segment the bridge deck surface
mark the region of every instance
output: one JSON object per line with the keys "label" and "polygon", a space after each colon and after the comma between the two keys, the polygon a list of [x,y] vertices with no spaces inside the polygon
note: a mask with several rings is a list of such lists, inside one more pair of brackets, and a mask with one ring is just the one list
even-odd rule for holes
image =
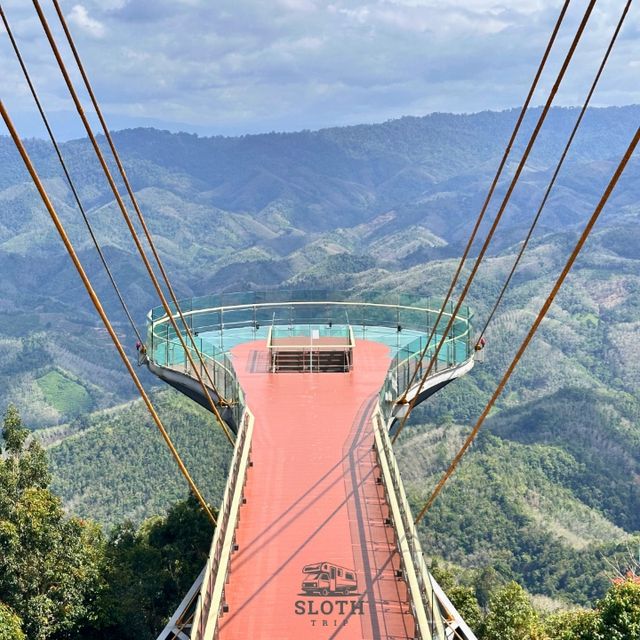
{"label": "bridge deck surface", "polygon": [[[249,471],[246,489],[247,502],[241,508],[236,541],[240,549],[233,554],[225,598],[230,608],[220,621],[221,640],[260,638],[272,640],[342,638],[346,639],[413,638],[415,629],[404,581],[395,577],[394,571],[400,567],[392,527],[383,523],[389,512],[382,486],[378,485],[370,415],[390,362],[389,347],[372,341],[356,340],[353,371],[347,373],[269,373],[269,357],[264,340],[240,344],[232,349],[236,371],[255,421],[252,456],[253,466]],[[307,595],[301,591],[304,565],[327,562],[356,573],[358,590],[348,595]]]}

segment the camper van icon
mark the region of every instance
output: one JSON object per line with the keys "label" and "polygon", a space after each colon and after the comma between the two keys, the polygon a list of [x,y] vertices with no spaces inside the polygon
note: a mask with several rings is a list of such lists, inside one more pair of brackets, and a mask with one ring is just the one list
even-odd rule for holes
{"label": "camper van icon", "polygon": [[322,562],[318,563],[305,565],[302,570],[304,577],[302,583],[302,591],[307,595],[319,595],[323,596],[334,595],[345,595],[357,591],[357,580],[355,572],[356,571],[327,562]]}

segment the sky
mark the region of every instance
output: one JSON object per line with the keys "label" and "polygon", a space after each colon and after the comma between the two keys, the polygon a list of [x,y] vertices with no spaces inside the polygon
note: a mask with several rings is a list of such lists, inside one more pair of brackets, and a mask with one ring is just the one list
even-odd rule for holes
{"label": "sky", "polygon": [[[561,7],[561,0],[525,0],[501,3],[490,0],[331,0],[60,0],[110,128],[145,126],[210,135],[236,135],[274,131],[291,131],[384,121],[406,115],[420,116],[433,112],[474,112],[518,107],[523,101]],[[30,0],[3,0],[2,4],[59,138],[81,137],[82,130]],[[581,104],[622,10],[625,0],[598,0],[587,31],[554,104],[567,106]],[[592,104],[602,106],[640,103],[640,3],[634,3]],[[23,137],[45,137],[4,29],[0,25],[0,94]],[[572,0],[554,51],[533,103],[543,104],[588,1]],[[49,0],[40,0],[61,46],[64,38]],[[73,66],[67,47],[62,47],[64,59]]]}

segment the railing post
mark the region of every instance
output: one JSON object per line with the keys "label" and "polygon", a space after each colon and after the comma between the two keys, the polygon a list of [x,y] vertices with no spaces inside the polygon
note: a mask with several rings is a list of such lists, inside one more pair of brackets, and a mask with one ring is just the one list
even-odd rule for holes
{"label": "railing post", "polygon": [[[204,357],[200,357],[199,359],[200,367],[200,376],[203,380],[205,374],[204,369],[205,365],[204,361]],[[198,339],[200,344],[199,349],[199,353],[202,354],[202,339],[200,338]]]}
{"label": "railing post", "polygon": [[366,306],[362,306],[362,334],[364,340],[366,337]]}
{"label": "railing post", "polygon": [[153,313],[151,313],[151,325],[150,348],[150,358],[152,362],[155,362],[154,339],[155,328],[155,324],[153,318]]}
{"label": "railing post", "polygon": [[221,307],[219,312],[220,322],[219,326],[220,328],[220,346],[221,350],[224,350],[223,336],[224,322],[223,311],[223,307]]}
{"label": "railing post", "polygon": [[226,365],[224,368],[224,381],[225,397],[229,397],[232,395],[228,393],[228,373]]}

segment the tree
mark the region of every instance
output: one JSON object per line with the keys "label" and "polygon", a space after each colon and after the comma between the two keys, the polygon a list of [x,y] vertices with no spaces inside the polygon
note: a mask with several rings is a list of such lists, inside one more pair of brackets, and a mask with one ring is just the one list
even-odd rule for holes
{"label": "tree", "polygon": [[491,566],[486,566],[480,571],[475,580],[475,589],[477,601],[482,609],[486,613],[488,609],[491,597],[494,592],[500,584],[501,580],[497,571]]}
{"label": "tree", "polygon": [[464,584],[460,584],[460,576],[455,575],[450,569],[440,563],[437,558],[434,557],[429,568],[430,573],[447,595],[458,612],[472,630],[478,632],[481,627],[483,616],[476,595],[475,588]]}
{"label": "tree", "polygon": [[7,606],[0,601],[0,640],[24,640],[25,636],[22,630],[22,626],[20,618]]}
{"label": "tree", "polygon": [[545,623],[545,630],[548,635],[549,640],[637,640],[640,636],[640,585],[633,576],[622,581],[617,580],[610,588],[603,599],[599,601],[595,610],[591,611],[563,612],[549,617]]}
{"label": "tree", "polygon": [[597,611],[589,610],[563,612],[554,614],[545,621],[544,628],[549,640],[603,640],[603,636],[600,633],[601,621]]}
{"label": "tree", "polygon": [[101,532],[97,526],[79,519],[66,517],[61,502],[49,489],[49,475],[45,453],[36,439],[29,440],[29,430],[24,427],[16,409],[10,406],[5,413],[2,433],[7,456],[0,461],[0,600],[10,607],[22,620],[22,625],[29,640],[42,640],[71,633],[93,615],[92,605],[99,587],[99,561],[103,545]]}
{"label": "tree", "polygon": [[100,617],[99,628],[105,638],[119,637],[123,640],[151,640],[164,625],[206,563],[212,536],[211,524],[195,499],[191,497],[184,501],[175,504],[164,517],[156,516],[145,521],[137,530],[132,523],[125,523],[115,528],[108,542],[105,552],[103,573],[106,586],[100,597],[99,605]]}
{"label": "tree", "polygon": [[485,619],[483,638],[487,640],[540,640],[544,637],[541,631],[538,617],[524,589],[515,582],[510,582],[492,596],[490,600],[489,611]]}
{"label": "tree", "polygon": [[604,597],[598,604],[597,609],[600,615],[602,637],[608,640],[637,640],[640,636],[640,585],[634,579],[630,578],[612,586]]}
{"label": "tree", "polygon": [[6,450],[9,455],[15,458],[21,453],[25,442],[29,434],[29,430],[23,427],[20,416],[15,406],[9,405],[5,413],[4,417],[2,434]]}
{"label": "tree", "polygon": [[443,590],[447,593],[456,585],[456,580],[454,574],[443,565],[439,561],[437,558],[433,558],[429,570],[432,576]]}
{"label": "tree", "polygon": [[472,630],[478,632],[482,624],[482,613],[475,595],[475,591],[472,587],[460,585],[455,585],[446,593],[454,606],[463,619]]}
{"label": "tree", "polygon": [[142,640],[155,637],[206,563],[212,533],[211,524],[193,497],[174,505],[164,517],[156,516],[147,520],[137,529],[132,522],[117,526],[107,542],[96,523],[65,516],[60,499],[49,490],[50,477],[45,453],[40,444],[23,425],[17,410],[10,406],[5,413],[2,430],[4,457],[0,459],[0,640],[56,640],[82,638],[94,640],[115,638]]}

